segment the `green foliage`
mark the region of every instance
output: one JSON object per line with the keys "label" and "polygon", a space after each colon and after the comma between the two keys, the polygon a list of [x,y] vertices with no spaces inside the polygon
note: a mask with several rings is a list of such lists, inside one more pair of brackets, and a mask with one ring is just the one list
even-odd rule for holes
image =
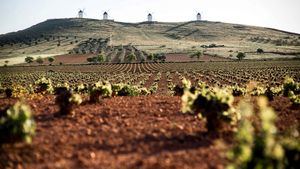
{"label": "green foliage", "polygon": [[272,101],[273,100],[275,96],[277,96],[281,93],[283,89],[282,86],[276,87],[269,87],[271,86],[267,87],[267,88],[264,95],[270,100],[268,101]]}
{"label": "green foliage", "polygon": [[44,61],[43,60],[41,57],[38,57],[36,60],[37,63],[42,64],[43,64]]}
{"label": "green foliage", "polygon": [[157,61],[165,62],[166,58],[166,55],[163,53],[158,53],[154,54],[154,59],[152,60]]}
{"label": "green foliage", "polygon": [[293,91],[289,91],[289,92],[288,96],[294,106],[299,106],[300,104],[300,95],[295,95]]}
{"label": "green foliage", "polygon": [[237,142],[235,147],[228,153],[228,157],[233,161],[228,167],[228,169],[242,169],[263,168],[278,169],[291,168],[295,168],[297,161],[300,157],[300,147],[299,142],[289,138],[287,142],[286,139],[280,139],[277,134],[277,130],[275,125],[276,115],[272,108],[267,106],[268,103],[266,98],[260,97],[257,101],[259,108],[260,125],[255,128],[250,121],[254,113],[252,108],[249,104],[245,103],[241,103],[238,110],[243,117],[239,125],[238,131],[236,134],[235,138]]}
{"label": "green foliage", "polygon": [[147,55],[147,60],[152,60],[150,61],[154,60],[154,54],[150,53],[152,54]]}
{"label": "green foliage", "polygon": [[84,93],[88,92],[88,86],[82,83],[78,85],[76,85],[76,86],[74,90],[76,91],[74,92],[80,93]]}
{"label": "green foliage", "polygon": [[105,61],[103,60],[105,60],[103,55],[101,53],[98,57],[97,55],[97,62],[101,63]]}
{"label": "green foliage", "polygon": [[35,90],[36,93],[47,93],[47,92],[51,94],[51,92],[52,94],[54,90],[51,79],[47,79],[44,77],[40,79],[35,82],[36,89]]}
{"label": "green foliage", "polygon": [[95,103],[100,101],[100,96],[105,98],[106,97],[111,97],[112,95],[112,85],[107,81],[103,82],[98,82],[91,86],[89,90],[90,94],[90,102]]}
{"label": "green foliage", "polygon": [[4,113],[0,112],[0,142],[13,142],[24,141],[28,143],[32,143],[32,136],[34,135],[36,126],[32,116],[32,114],[29,106],[21,102],[17,102],[11,107],[4,112]]}
{"label": "green foliage", "polygon": [[238,86],[236,85],[232,87],[231,88],[233,97],[234,96],[244,96],[246,93],[246,89]]}
{"label": "green foliage", "polygon": [[34,58],[29,56],[28,55],[25,59],[25,62],[28,63],[32,63],[34,60]]}
{"label": "green foliage", "polygon": [[151,93],[145,88],[141,88],[137,86],[125,84],[119,83],[121,84],[114,84],[113,83],[112,88],[114,95],[121,96],[132,96],[147,95]]}
{"label": "green foliage", "polygon": [[59,87],[57,88],[56,89],[56,94],[57,96],[55,101],[59,106],[59,114],[64,115],[74,115],[74,108],[82,103],[82,99],[80,95],[78,94],[74,94],[69,90],[65,87]]}
{"label": "green foliage", "polygon": [[283,84],[283,94],[284,96],[288,96],[289,92],[292,91],[296,94],[299,94],[300,92],[300,83],[296,83],[293,78],[289,77],[285,77]]}
{"label": "green foliage", "polygon": [[264,50],[260,48],[258,48],[256,52],[259,54],[265,53],[264,52]]}
{"label": "green foliage", "polygon": [[52,57],[48,57],[48,61],[51,63],[55,61],[56,60]]}
{"label": "green foliage", "polygon": [[194,58],[195,57],[199,60],[202,55],[203,57],[203,52],[202,51],[198,51],[196,52],[192,54],[191,53],[191,58]]}
{"label": "green foliage", "polygon": [[105,60],[104,56],[101,54],[99,56],[95,56],[93,57],[87,58],[87,61],[91,63],[103,63]]}
{"label": "green foliage", "polygon": [[234,100],[234,97],[227,90],[223,89],[216,88],[210,89],[203,88],[198,91],[198,89],[194,94],[190,92],[190,82],[184,79],[183,82],[185,87],[183,96],[182,97],[182,113],[191,113],[196,114],[200,117],[205,117],[207,122],[206,125],[208,132],[219,131],[221,128],[223,123],[229,123],[232,125],[236,125],[236,124],[240,118],[240,114],[236,113],[232,105]]}
{"label": "green foliage", "polygon": [[133,53],[131,53],[127,56],[127,60],[130,62],[136,61],[137,59],[136,55],[132,52]]}
{"label": "green foliage", "polygon": [[239,59],[237,60],[241,60],[245,58],[246,56],[246,54],[242,52],[240,52],[235,56]]}
{"label": "green foliage", "polygon": [[263,86],[262,85],[258,85],[254,87],[250,92],[251,95],[254,96],[259,96],[264,95],[267,89]]}

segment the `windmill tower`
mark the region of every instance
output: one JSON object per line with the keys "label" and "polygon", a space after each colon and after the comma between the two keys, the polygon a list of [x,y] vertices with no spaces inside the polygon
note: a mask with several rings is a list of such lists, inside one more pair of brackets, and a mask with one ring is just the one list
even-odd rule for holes
{"label": "windmill tower", "polygon": [[199,12],[196,17],[197,19],[197,21],[201,21],[201,14]]}
{"label": "windmill tower", "polygon": [[108,14],[109,13],[105,12],[103,14],[103,20],[108,20]]}
{"label": "windmill tower", "polygon": [[152,14],[150,12],[147,17],[148,21],[148,22],[152,22],[153,21]]}
{"label": "windmill tower", "polygon": [[83,18],[83,15],[84,11],[83,10],[79,10],[78,14],[78,18]]}

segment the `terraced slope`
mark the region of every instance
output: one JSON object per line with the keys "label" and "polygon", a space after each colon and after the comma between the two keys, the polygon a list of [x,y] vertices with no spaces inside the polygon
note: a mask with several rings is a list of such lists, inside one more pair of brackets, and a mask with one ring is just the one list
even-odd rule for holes
{"label": "terraced slope", "polygon": [[[66,19],[53,19],[40,23],[22,31],[0,35],[0,64],[3,64],[5,60],[9,60],[11,64],[24,61],[24,56],[31,56],[35,57],[40,56],[45,57],[55,55],[67,54],[75,49],[79,48],[81,43],[89,40],[110,39],[108,45],[112,46],[126,45],[131,44],[144,51],[150,53],[160,52],[175,53],[187,53],[198,50],[203,50],[206,54],[217,55],[224,57],[234,57],[238,51],[247,52],[247,59],[289,57],[295,57],[299,56],[300,50],[300,38],[299,34],[285,32],[268,28],[241,25],[216,22],[203,21],[199,22],[165,23],[157,22],[149,23],[145,22],[141,23],[127,23],[89,19],[70,18]],[[265,54],[255,54],[257,48],[262,48],[265,52]],[[203,48],[203,44],[207,46],[214,43],[218,47],[207,48]],[[91,47],[87,52],[94,52]]]}

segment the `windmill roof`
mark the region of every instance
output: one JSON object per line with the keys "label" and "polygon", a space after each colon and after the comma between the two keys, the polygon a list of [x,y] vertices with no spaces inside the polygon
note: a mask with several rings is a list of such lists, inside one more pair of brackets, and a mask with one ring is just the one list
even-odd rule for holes
{"label": "windmill roof", "polygon": [[107,15],[109,13],[105,12],[104,11],[104,15]]}
{"label": "windmill roof", "polygon": [[152,16],[149,12],[148,16]]}
{"label": "windmill roof", "polygon": [[199,12],[197,15],[201,15]]}

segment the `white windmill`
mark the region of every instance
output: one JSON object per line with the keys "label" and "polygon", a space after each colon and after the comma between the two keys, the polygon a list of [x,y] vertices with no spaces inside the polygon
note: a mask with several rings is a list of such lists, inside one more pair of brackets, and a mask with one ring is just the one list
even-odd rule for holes
{"label": "white windmill", "polygon": [[78,16],[78,18],[83,18],[84,15],[86,15],[85,10],[86,9],[79,9]]}
{"label": "white windmill", "polygon": [[151,13],[149,13],[147,17],[147,21],[150,22],[154,21],[153,20],[153,18]]}
{"label": "white windmill", "polygon": [[105,11],[103,14],[103,20],[108,20],[108,13]]}
{"label": "white windmill", "polygon": [[201,14],[199,12],[196,17],[197,21],[201,21]]}

